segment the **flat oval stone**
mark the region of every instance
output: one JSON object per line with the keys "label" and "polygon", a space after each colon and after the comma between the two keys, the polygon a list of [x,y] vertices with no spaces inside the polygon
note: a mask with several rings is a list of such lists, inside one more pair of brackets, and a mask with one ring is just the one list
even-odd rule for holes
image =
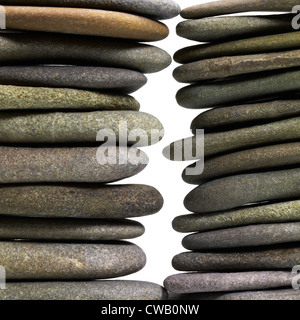
{"label": "flat oval stone", "polygon": [[108,67],[129,69],[138,71],[142,73],[148,73],[157,72],[169,66],[171,62],[171,57],[167,52],[159,48],[152,46],[131,41],[116,40],[105,38],[45,33],[11,33],[7,34],[0,34],[0,58],[1,64],[47,64],[84,65]]}
{"label": "flat oval stone", "polygon": [[165,289],[158,285],[153,283],[138,281],[103,280],[102,280],[96,281],[58,282],[15,282],[6,284],[6,289],[0,291],[0,300],[84,300],[95,300],[99,301],[114,300],[167,300],[168,295]]}
{"label": "flat oval stone", "polygon": [[6,217],[0,217],[0,238],[7,240],[21,239],[32,240],[37,240],[82,241],[107,241],[137,238],[144,234],[145,229],[140,223],[128,220],[92,219],[49,219]]}
{"label": "flat oval stone", "polygon": [[137,0],[68,0],[43,0],[41,4],[41,0],[3,0],[1,4],[10,5],[30,5],[34,6],[63,7],[91,8],[125,12],[132,13],[145,16],[149,16],[151,18],[160,20],[165,19],[170,19],[180,14],[180,8],[177,3],[171,0],[160,0],[156,1],[146,0],[141,1]]}
{"label": "flat oval stone", "polygon": [[[118,142],[122,141],[130,145],[135,144],[135,146],[148,146],[152,144],[157,143],[162,139],[163,133],[163,128],[158,119],[151,115],[146,113],[131,111],[97,111],[93,112],[51,112],[43,113],[39,112],[23,113],[4,113],[0,114],[0,142],[5,143],[14,143],[18,144],[23,143],[79,143],[100,141],[104,142],[104,137],[109,137],[108,144],[114,145]],[[15,128],[18,128],[17,132]]]}
{"label": "flat oval stone", "polygon": [[173,75],[177,81],[185,83],[190,83],[205,80],[230,77],[240,75],[268,71],[284,69],[288,68],[299,67],[300,63],[300,50],[294,50],[292,51],[282,52],[262,54],[253,55],[233,56],[201,60],[197,62],[194,62],[183,65],[175,69]]}
{"label": "flat oval stone", "polygon": [[127,242],[123,242],[91,244],[59,243],[9,242],[0,242],[0,252],[1,262],[6,269],[6,278],[9,280],[24,280],[28,279],[33,280],[74,280],[103,279],[119,277],[134,273],[140,270],[145,266],[146,258],[144,252],[137,246]]}
{"label": "flat oval stone", "polygon": [[274,145],[237,152],[228,154],[205,160],[204,171],[196,175],[194,171],[192,176],[188,171],[193,168],[200,168],[198,163],[192,165],[185,169],[182,176],[184,181],[187,183],[199,185],[208,180],[222,177],[230,175],[262,170],[300,164],[300,143],[289,143],[291,144]]}
{"label": "flat oval stone", "polygon": [[300,221],[300,200],[292,201],[279,203],[254,206],[248,206],[244,208],[235,210],[213,213],[208,215],[198,214],[183,215],[175,218],[173,222],[173,227],[176,231],[186,233],[200,231],[207,231],[248,225],[259,224],[290,222]]}
{"label": "flat oval stone", "polygon": [[191,125],[191,129],[194,130],[201,128],[207,132],[216,131],[226,128],[231,128],[239,125],[244,127],[248,124],[258,123],[260,121],[273,121],[285,118],[299,116],[300,112],[298,96],[295,96],[295,100],[285,100],[271,101],[227,107],[212,109],[206,112],[202,113],[194,119]]}
{"label": "flat oval stone", "polygon": [[204,18],[200,19],[183,21],[177,25],[177,34],[184,38],[201,42],[212,42],[225,41],[236,38],[242,38],[272,34],[277,33],[289,32],[293,31],[292,22],[294,15],[290,14],[282,14],[280,15],[254,16],[239,16]]}
{"label": "flat oval stone", "polygon": [[232,273],[199,273],[179,274],[168,277],[164,283],[165,288],[169,291],[173,293],[185,294],[194,293],[221,292],[235,291],[254,290],[287,287],[291,285],[292,277],[289,272],[279,272],[270,271],[266,272],[254,272]]}
{"label": "flat oval stone", "polygon": [[10,86],[0,85],[0,97],[1,101],[0,108],[1,111],[10,110],[48,110],[55,109],[60,110],[69,109],[86,110],[108,110],[112,111],[117,110],[130,110],[137,111],[140,109],[140,105],[137,100],[130,96],[117,93],[108,93],[84,90],[59,88],[35,87]]}
{"label": "flat oval stone", "polygon": [[[33,183],[56,182],[74,182],[87,183],[91,182],[104,183],[121,180],[130,177],[139,173],[146,167],[149,160],[145,153],[135,148],[130,149],[125,147],[91,148],[44,148],[0,147],[0,180],[1,184],[10,183]],[[105,165],[102,161],[101,155],[105,155]]]}
{"label": "flat oval stone", "polygon": [[205,44],[187,47],[176,52],[174,58],[177,63],[187,63],[205,59],[229,56],[244,55],[283,51],[299,49],[300,47],[300,36],[298,32],[292,32],[290,33],[280,33],[280,34],[264,36],[225,42],[223,43]]}
{"label": "flat oval stone", "polygon": [[50,87],[63,88],[89,89],[93,90],[116,91],[120,93],[131,93],[139,89],[146,84],[147,78],[142,74],[138,72],[130,70],[112,68],[92,67],[70,66],[8,66],[4,67],[0,67],[0,84],[5,85]]}
{"label": "flat oval stone", "polygon": [[30,186],[26,185],[4,186],[0,186],[0,200],[1,214],[12,216],[55,218],[92,218],[103,219],[137,217],[150,215],[159,212],[163,205],[163,199],[161,195],[155,188],[144,185],[121,185],[99,186],[74,185],[70,186],[56,185],[46,185]]}
{"label": "flat oval stone", "polygon": [[192,109],[202,109],[240,102],[263,98],[276,94],[292,91],[298,91],[300,88],[299,80],[300,74],[299,70],[285,70],[280,72],[255,75],[239,76],[230,79],[208,83],[191,85],[183,88],[178,91],[176,98],[179,105],[185,108]]}
{"label": "flat oval stone", "polygon": [[244,205],[266,201],[277,200],[291,199],[300,197],[300,168],[287,170],[239,175],[227,177],[211,181],[198,187],[189,193],[185,199],[184,203],[187,210],[197,213],[206,213],[236,208]]}
{"label": "flat oval stone", "polygon": [[237,248],[242,247],[251,247],[284,243],[299,242],[300,240],[300,223],[293,222],[295,223],[275,224],[267,224],[257,225],[235,228],[221,230],[195,234],[187,236],[183,240],[183,245],[185,249],[197,251],[205,249]]}
{"label": "flat oval stone", "polygon": [[54,32],[60,33],[99,36],[131,39],[143,41],[158,41],[166,38],[169,34],[169,30],[167,26],[159,22],[143,17],[126,13],[95,9],[42,7],[18,6],[4,6],[6,14],[6,28],[11,29],[31,31]]}
{"label": "flat oval stone", "polygon": [[220,1],[214,1],[206,3],[195,5],[182,10],[181,15],[183,18],[190,19],[195,19],[217,15],[221,15],[251,11],[263,11],[288,12],[292,11],[293,7],[299,4],[296,0],[258,0],[246,0],[242,2],[238,0],[224,0]]}
{"label": "flat oval stone", "polygon": [[205,253],[195,252],[183,253],[174,257],[173,262],[173,267],[179,271],[197,271],[201,272],[212,271],[224,271],[235,270],[233,271],[241,270],[245,271],[256,270],[254,271],[263,270],[282,270],[286,269],[291,270],[294,266],[299,265],[300,259],[300,249],[297,247],[291,247],[273,248],[263,249],[253,249],[248,251],[213,253]]}

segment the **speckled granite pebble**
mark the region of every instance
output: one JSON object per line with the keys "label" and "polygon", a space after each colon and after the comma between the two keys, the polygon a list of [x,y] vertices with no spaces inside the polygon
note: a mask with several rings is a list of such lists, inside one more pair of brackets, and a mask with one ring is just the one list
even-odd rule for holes
{"label": "speckled granite pebble", "polygon": [[[130,177],[139,173],[145,168],[149,160],[145,153],[135,148],[131,149],[125,147],[93,148],[42,148],[0,147],[0,183],[32,183],[55,182],[91,182],[104,183],[116,181]],[[102,156],[105,156],[106,164],[102,164]]]}
{"label": "speckled granite pebble", "polygon": [[74,185],[70,186],[52,185],[40,185],[36,186],[18,185],[13,186],[0,186],[0,200],[1,214],[13,216],[55,218],[123,218],[144,216],[156,213],[163,207],[163,199],[159,192],[154,188],[146,185],[113,185],[107,186],[87,185]]}
{"label": "speckled granite pebble", "polygon": [[192,214],[180,216],[174,219],[173,223],[173,227],[176,231],[185,233],[190,232],[203,231],[207,231],[234,227],[252,225],[250,224],[276,223],[300,221],[300,202],[299,200],[293,201],[249,207],[250,206],[237,210],[212,213],[208,215],[198,214]]}
{"label": "speckled granite pebble", "polygon": [[127,242],[123,242],[91,244],[59,243],[9,242],[0,242],[0,253],[1,263],[6,269],[6,278],[9,280],[23,280],[27,279],[34,280],[76,280],[99,279],[104,279],[124,276],[139,271],[145,266],[146,260],[144,252],[137,246]]}
{"label": "speckled granite pebble", "polygon": [[178,274],[167,278],[164,283],[166,289],[171,292],[184,294],[189,293],[196,293],[236,291],[267,289],[285,287],[291,286],[292,275],[288,272],[275,272],[270,271],[266,272],[256,272],[234,273],[215,273],[203,274],[199,273],[183,274]]}
{"label": "speckled granite pebble", "polygon": [[243,38],[277,33],[294,31],[293,30],[291,22],[294,16],[295,15],[289,14],[284,15],[251,16],[241,16],[219,17],[207,18],[183,21],[177,25],[177,34],[182,37],[201,42],[210,42],[223,41],[234,38]]}
{"label": "speckled granite pebble", "polygon": [[59,64],[90,65],[106,67],[123,68],[132,70],[136,70],[142,73],[150,73],[159,71],[167,67],[171,62],[171,58],[169,54],[160,48],[130,41],[117,40],[105,38],[57,34],[36,33],[17,33],[13,34],[0,34],[0,58],[1,64],[22,64],[27,63],[38,64]]}
{"label": "speckled granite pebble", "polygon": [[300,168],[294,169],[277,171],[239,175],[227,177],[211,181],[196,188],[187,195],[184,202],[186,209],[192,212],[201,213],[206,213],[236,208],[248,204],[272,200],[300,198]]}
{"label": "speckled granite pebble", "polygon": [[4,6],[6,13],[6,28],[20,30],[65,33],[84,35],[101,36],[117,38],[124,38],[145,41],[156,41],[161,40],[167,37],[169,33],[168,27],[162,23],[143,17],[126,13],[95,9],[43,7],[17,6]]}
{"label": "speckled granite pebble", "polygon": [[0,3],[8,5],[30,5],[67,7],[88,8],[101,9],[133,13],[135,14],[148,16],[154,19],[168,19],[172,18],[176,16],[180,13],[180,8],[177,3],[171,0],[158,0],[154,1],[150,0],[142,0],[144,1],[136,0],[42,0],[4,0]]}
{"label": "speckled granite pebble", "polygon": [[221,230],[195,234],[187,236],[183,240],[183,245],[186,249],[195,251],[199,250],[228,248],[251,247],[284,243],[295,242],[300,242],[300,223],[293,222],[295,223],[275,224],[269,224],[257,225],[235,228]]}
{"label": "speckled granite pebble", "polygon": [[163,128],[158,119],[151,115],[146,113],[131,111],[101,111],[97,112],[51,112],[43,113],[39,112],[23,113],[0,113],[0,142],[5,143],[77,143],[89,142],[104,141],[104,137],[110,136],[108,143],[115,145],[115,140],[119,143],[121,139],[131,145],[146,146],[160,142],[163,135]]}
{"label": "speckled granite pebble", "polygon": [[202,173],[190,175],[188,169],[195,168],[199,168],[197,163],[192,165],[185,169],[182,176],[184,181],[191,184],[200,184],[207,180],[218,178],[239,173],[244,173],[256,170],[260,170],[280,167],[292,165],[300,165],[300,143],[291,143],[289,144],[275,145],[253,149],[232,153],[217,157],[208,159],[205,161],[204,170]]}
{"label": "speckled granite pebble", "polygon": [[129,239],[137,238],[145,232],[144,226],[137,222],[128,220],[92,219],[49,219],[6,217],[0,217],[0,239],[12,240],[15,239],[40,240],[79,241],[105,241]]}
{"label": "speckled granite pebble", "polygon": [[263,270],[281,270],[288,269],[290,274],[293,267],[300,264],[300,248],[296,246],[277,248],[268,247],[268,249],[252,249],[248,251],[226,252],[219,253],[217,252],[211,253],[189,252],[180,254],[174,257],[173,262],[173,267],[179,271],[197,271],[201,272],[212,271],[218,271],[241,270],[245,271],[256,270],[254,271]]}

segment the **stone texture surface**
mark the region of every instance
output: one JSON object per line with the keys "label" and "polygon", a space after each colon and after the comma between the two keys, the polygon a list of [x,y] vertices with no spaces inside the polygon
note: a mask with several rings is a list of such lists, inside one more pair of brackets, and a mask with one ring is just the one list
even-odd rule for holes
{"label": "stone texture surface", "polygon": [[188,86],[179,90],[176,97],[179,105],[186,108],[193,109],[202,109],[246,101],[249,101],[266,97],[276,94],[292,91],[298,91],[300,87],[299,79],[300,75],[300,70],[286,70],[274,73],[261,74],[233,77],[235,78],[215,82]]}
{"label": "stone texture surface", "polygon": [[185,48],[178,51],[174,57],[175,61],[179,63],[187,63],[197,61],[202,59],[215,58],[223,56],[228,56],[243,55],[282,51],[298,49],[300,48],[300,36],[298,32],[292,32],[290,33],[284,33],[273,35],[264,36],[221,43],[198,45]]}
{"label": "stone texture surface", "polygon": [[261,121],[274,121],[289,117],[300,116],[300,110],[298,96],[296,95],[294,100],[282,100],[262,102],[221,108],[215,108],[201,114],[192,121],[191,128],[193,130],[200,128],[205,129],[206,132],[215,131],[225,128],[231,128],[239,125],[245,127],[245,125],[250,124],[257,123]]}
{"label": "stone texture surface", "polygon": [[35,240],[83,241],[106,241],[128,239],[132,239],[143,235],[145,229],[140,223],[128,220],[93,219],[48,219],[5,217],[0,217],[0,238],[8,240],[20,239]]}
{"label": "stone texture surface", "polygon": [[167,37],[169,33],[168,27],[162,23],[146,18],[135,15],[125,13],[102,10],[75,8],[36,7],[20,6],[5,6],[6,16],[6,25],[7,29],[11,29],[33,31],[52,32],[85,35],[100,36],[118,38],[124,38],[145,41],[156,41],[161,40]]}
{"label": "stone texture surface", "polygon": [[263,270],[281,270],[288,269],[291,275],[290,271],[294,266],[299,265],[300,259],[300,249],[297,245],[288,247],[276,248],[269,247],[266,249],[253,249],[248,251],[230,252],[231,251],[219,253],[218,252],[210,253],[193,252],[180,254],[174,257],[173,262],[174,268],[179,271],[200,271],[198,272],[214,271],[241,270],[245,271],[256,270],[254,271]]}
{"label": "stone texture surface", "polygon": [[291,51],[253,55],[233,56],[202,60],[183,65],[175,69],[173,75],[177,81],[185,83],[190,83],[205,80],[230,77],[232,76],[243,75],[259,72],[269,71],[297,67],[300,65],[300,50],[293,50]]}
{"label": "stone texture surface", "polygon": [[300,200],[293,201],[257,206],[247,207],[237,210],[212,213],[208,215],[198,214],[193,214],[180,216],[174,219],[173,224],[174,229],[179,232],[186,232],[207,231],[241,226],[245,226],[253,224],[291,222],[300,221]]}
{"label": "stone texture surface", "polygon": [[214,1],[202,4],[197,5],[183,9],[181,13],[182,17],[188,19],[194,19],[212,16],[244,12],[250,11],[279,11],[288,12],[292,11],[294,6],[298,5],[298,1],[294,0],[245,0],[242,2],[238,0],[224,0],[220,1]]}
{"label": "stone texture surface", "polygon": [[259,173],[247,174],[232,176],[214,180],[198,187],[189,193],[186,197],[184,203],[187,210],[198,213],[205,213],[219,211],[236,208],[248,204],[273,200],[300,198],[300,168],[294,169]]}
{"label": "stone texture surface", "polygon": [[247,150],[228,154],[206,160],[204,166],[204,170],[202,173],[190,175],[188,169],[194,168],[201,168],[197,163],[192,165],[185,169],[182,176],[184,181],[191,184],[201,184],[207,180],[213,179],[235,174],[255,171],[266,170],[272,168],[278,168],[291,165],[300,165],[300,143],[286,143],[288,144],[275,145]]}
{"label": "stone texture surface", "polygon": [[0,67],[0,84],[5,85],[49,87],[64,88],[89,89],[93,90],[114,91],[120,93],[131,93],[139,89],[146,84],[147,78],[142,74],[138,72],[130,70],[111,68],[72,66],[11,66],[3,67]]}
{"label": "stone texture surface", "polygon": [[221,230],[195,234],[187,236],[183,240],[183,245],[186,249],[195,251],[199,250],[208,249],[234,248],[243,247],[251,247],[284,243],[295,242],[300,242],[300,223],[293,222],[295,223],[275,224],[269,224],[257,225]]}
{"label": "stone texture surface", "polygon": [[1,214],[13,216],[55,218],[116,218],[139,217],[156,213],[163,207],[163,199],[159,192],[153,187],[142,185],[113,185],[109,186],[89,185],[74,185],[70,186],[54,185],[40,185],[36,186],[20,185],[12,186],[0,186],[0,196]]}
{"label": "stone texture surface", "polygon": [[127,140],[129,145],[147,146],[159,142],[163,135],[163,128],[158,119],[151,115],[146,113],[131,111],[101,111],[97,112],[51,112],[43,113],[39,112],[23,113],[4,113],[0,114],[0,142],[5,143],[80,143],[89,142],[104,141],[104,137],[109,136],[108,144],[115,144],[115,139],[118,143],[122,139],[124,144]]}
{"label": "stone texture surface", "polygon": [[291,286],[292,275],[288,272],[275,272],[270,271],[266,272],[255,272],[233,273],[211,273],[207,274],[203,273],[179,274],[171,276],[165,280],[165,288],[169,291],[173,293],[187,294],[188,293],[196,293],[236,291],[253,290],[276,288]]}
{"label": "stone texture surface", "polygon": [[1,262],[6,269],[6,276],[7,280],[72,280],[104,279],[124,276],[139,271],[145,266],[146,260],[144,252],[136,245],[126,242],[105,243],[93,244],[59,243],[10,242],[0,242],[0,252]]}
{"label": "stone texture surface", "polygon": [[[104,183],[116,181],[130,177],[139,173],[145,168],[149,160],[146,154],[140,150],[134,148],[130,149],[125,147],[93,148],[42,148],[0,147],[0,180],[1,184],[8,183],[32,183],[55,182],[78,182],[87,183],[91,182]],[[102,164],[102,157],[105,157],[106,164]]]}
{"label": "stone texture surface", "polygon": [[212,42],[223,41],[235,38],[243,38],[278,33],[294,31],[293,30],[291,22],[295,15],[289,14],[281,15],[255,16],[241,16],[219,17],[207,18],[183,21],[177,25],[177,34],[182,37],[201,42]]}
{"label": "stone texture surface", "polygon": [[135,14],[148,16],[154,19],[167,19],[172,18],[176,16],[180,13],[180,8],[177,3],[171,0],[158,0],[154,1],[150,0],[142,0],[144,1],[136,0],[43,0],[41,3],[41,0],[4,0],[0,3],[7,5],[24,5],[43,6],[56,7],[54,6],[63,7],[92,8],[133,13]]}
{"label": "stone texture surface", "polygon": [[90,65],[106,67],[123,68],[132,70],[136,70],[142,73],[150,73],[159,71],[167,67],[171,62],[171,58],[169,54],[162,49],[152,46],[131,41],[94,37],[41,33],[16,33],[14,34],[0,34],[0,60],[2,64],[22,64],[27,63],[38,64],[63,64]]}

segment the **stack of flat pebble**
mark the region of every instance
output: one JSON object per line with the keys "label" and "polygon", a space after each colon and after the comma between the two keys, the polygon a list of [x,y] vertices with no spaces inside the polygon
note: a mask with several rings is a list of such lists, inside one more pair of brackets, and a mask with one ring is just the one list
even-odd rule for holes
{"label": "stack of flat pebble", "polygon": [[[242,300],[246,299],[263,300],[300,300],[300,292],[292,289],[292,268],[300,264],[300,99],[298,92],[300,88],[300,33],[292,29],[293,14],[263,16],[221,16],[227,14],[250,11],[270,11],[291,12],[297,1],[285,0],[261,1],[247,0],[222,0],[183,9],[182,17],[189,19],[179,24],[177,31],[180,36],[201,42],[209,42],[178,51],[175,55],[175,61],[184,64],[175,70],[174,77],[179,81],[193,84],[180,90],[177,96],[178,103],[185,108],[198,109],[214,108],[199,115],[192,123],[191,129],[195,135],[197,129],[205,129],[205,158],[204,171],[195,172],[200,163],[192,164],[183,173],[184,182],[198,186],[185,199],[185,207],[194,214],[176,217],[173,223],[174,229],[182,233],[198,232],[184,237],[183,247],[191,251],[177,255],[173,260],[175,270],[191,273],[177,274],[166,279],[165,286],[167,290],[186,299]],[[172,144],[164,150],[165,156],[173,160],[179,142],[187,149],[192,148],[194,156],[201,141],[195,136]],[[193,157],[182,150],[182,158],[188,162]],[[188,169],[194,169],[194,175]]]}
{"label": "stack of flat pebble", "polygon": [[[131,177],[142,171],[148,163],[148,156],[135,146],[147,146],[157,142],[162,138],[163,126],[154,116],[139,111],[140,105],[130,94],[142,87],[147,80],[143,73],[159,72],[171,63],[171,58],[164,50],[137,41],[154,41],[164,39],[168,34],[168,27],[156,20],[171,18],[179,14],[180,8],[172,0],[147,1],[128,0],[123,1],[57,0],[11,0],[0,2],[5,7],[7,30],[0,33],[0,170],[0,265],[6,268],[7,283],[6,290],[0,290],[0,300],[26,300],[124,300],[165,299],[166,291],[156,284],[144,282],[107,280],[135,273],[144,267],[146,260],[144,252],[136,245],[123,241],[141,236],[145,232],[142,224],[128,219],[157,213],[162,208],[163,198],[155,188],[144,185],[106,184]],[[107,134],[115,136],[115,141],[109,140],[99,148]]]}

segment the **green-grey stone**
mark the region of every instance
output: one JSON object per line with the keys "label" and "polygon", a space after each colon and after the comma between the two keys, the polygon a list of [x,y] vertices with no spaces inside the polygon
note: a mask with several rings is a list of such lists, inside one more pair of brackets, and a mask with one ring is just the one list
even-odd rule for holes
{"label": "green-grey stone", "polygon": [[[131,111],[97,111],[93,112],[51,112],[43,113],[39,112],[21,113],[0,113],[0,142],[5,143],[14,143],[18,144],[23,143],[78,143],[103,141],[104,137],[109,137],[108,143],[115,144],[115,140],[119,143],[121,139],[131,145],[147,146],[160,141],[163,135],[163,128],[158,119],[151,115],[146,113]],[[100,137],[98,139],[98,133],[100,133]]]}
{"label": "green-grey stone", "polygon": [[145,266],[146,260],[144,252],[136,245],[126,242],[90,244],[83,243],[79,244],[73,243],[45,243],[23,242],[0,242],[0,251],[1,263],[6,269],[6,280],[74,280],[103,279],[119,277],[134,273],[140,270]]}
{"label": "green-grey stone", "polygon": [[206,213],[226,210],[240,207],[244,205],[266,201],[300,198],[300,168],[294,169],[269,172],[245,174],[227,177],[211,181],[196,188],[187,195],[184,202],[186,209],[192,212],[199,213]]}
{"label": "green-grey stone", "polygon": [[300,74],[300,70],[285,70],[271,74],[264,74],[241,76],[235,77],[231,79],[227,79],[210,83],[190,85],[179,90],[176,97],[179,105],[186,108],[193,109],[202,109],[246,101],[249,101],[262,98],[276,94],[300,90],[300,84],[299,80]]}
{"label": "green-grey stone", "polygon": [[201,42],[210,42],[223,41],[234,38],[243,38],[262,35],[294,31],[291,22],[294,17],[291,13],[284,15],[251,16],[241,16],[219,17],[207,18],[183,21],[177,25],[177,34],[182,37]]}
{"label": "green-grey stone", "polygon": [[300,264],[300,248],[296,245],[293,247],[283,247],[276,248],[270,247],[267,249],[255,248],[245,251],[231,252],[233,251],[225,252],[217,252],[211,253],[193,252],[183,253],[174,257],[173,262],[173,267],[179,271],[192,271],[207,272],[216,271],[220,272],[232,270],[236,271],[241,270],[245,271],[256,270],[254,271],[263,270],[282,270],[286,269],[291,270],[295,266]]}
{"label": "green-grey stone", "polygon": [[297,201],[293,201],[255,206],[248,206],[244,208],[236,210],[213,213],[207,215],[199,214],[192,214],[176,217],[173,222],[173,227],[176,231],[186,233],[199,231],[201,232],[220,229],[251,225],[256,224],[267,224],[300,221],[300,202],[298,199]]}
{"label": "green-grey stone", "polygon": [[[130,149],[125,147],[91,148],[33,148],[11,147],[0,147],[0,183],[34,183],[57,182],[104,183],[116,181],[130,177],[139,173],[145,168],[149,160],[146,154],[140,150],[134,148]],[[105,158],[106,164],[102,164],[102,158],[101,153]]]}
{"label": "green-grey stone", "polygon": [[300,223],[293,222],[295,223],[275,224],[266,224],[234,228],[189,235],[183,239],[183,246],[187,249],[196,251],[206,249],[238,248],[241,247],[251,247],[284,243],[296,242],[300,242]]}
{"label": "green-grey stone", "polygon": [[287,143],[289,144],[274,145],[232,153],[212,158],[206,160],[204,166],[204,170],[201,174],[200,170],[198,174],[189,174],[189,170],[193,168],[200,168],[199,163],[194,164],[185,169],[182,176],[185,182],[192,184],[200,185],[206,180],[222,177],[239,173],[245,173],[250,171],[267,169],[293,165],[300,165],[300,143]]}
{"label": "green-grey stone", "polygon": [[0,60],[2,64],[16,64],[20,63],[43,64],[59,64],[90,65],[106,67],[122,68],[134,70],[144,73],[148,73],[157,72],[167,67],[171,62],[171,58],[169,54],[163,50],[154,46],[129,41],[117,40],[95,37],[85,37],[73,35],[38,33],[11,33],[9,34],[0,34]]}
{"label": "green-grey stone", "polygon": [[145,231],[143,225],[137,222],[128,220],[92,219],[49,219],[6,217],[0,217],[0,239],[12,240],[17,239],[35,240],[84,241],[106,241],[128,239],[136,238],[142,235]]}
{"label": "green-grey stone", "polygon": [[60,88],[34,87],[10,86],[0,85],[0,110],[32,110],[45,109],[43,110],[60,109],[95,110],[129,110],[138,111],[140,106],[137,100],[130,96],[117,93],[108,93],[84,90]]}
{"label": "green-grey stone", "polygon": [[300,36],[299,32],[292,32],[290,33],[280,33],[280,34],[264,36],[238,40],[221,43],[209,44],[205,44],[187,47],[176,52],[174,57],[175,61],[182,64],[197,61],[202,59],[215,58],[225,56],[230,56],[254,54],[272,52],[300,49]]}
{"label": "green-grey stone", "polygon": [[6,186],[2,185],[0,188],[0,200],[1,214],[13,216],[55,218],[92,218],[103,219],[137,217],[149,215],[156,213],[163,207],[163,199],[161,195],[155,188],[144,185],[112,185],[108,186],[98,185],[39,185],[35,186],[29,185],[20,185]]}

